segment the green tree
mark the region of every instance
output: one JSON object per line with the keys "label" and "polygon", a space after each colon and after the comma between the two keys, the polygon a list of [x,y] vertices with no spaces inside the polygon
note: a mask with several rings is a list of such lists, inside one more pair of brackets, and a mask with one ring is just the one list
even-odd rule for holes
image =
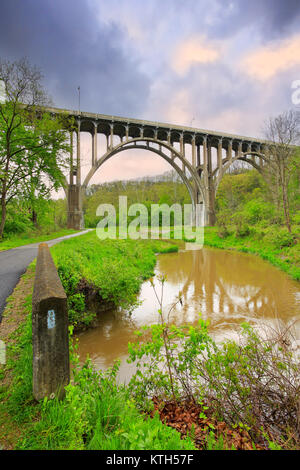
{"label": "green tree", "polygon": [[41,84],[42,76],[38,69],[30,65],[26,58],[12,63],[0,60],[0,79],[4,84],[6,98],[4,103],[0,103],[0,208],[1,212],[0,229],[0,238],[2,238],[5,225],[8,204],[15,198],[24,198],[33,202],[40,197],[49,197],[52,189],[57,189],[64,184],[63,168],[68,164],[64,153],[69,150],[66,127],[66,117],[55,117],[45,112],[43,107],[50,102]]}

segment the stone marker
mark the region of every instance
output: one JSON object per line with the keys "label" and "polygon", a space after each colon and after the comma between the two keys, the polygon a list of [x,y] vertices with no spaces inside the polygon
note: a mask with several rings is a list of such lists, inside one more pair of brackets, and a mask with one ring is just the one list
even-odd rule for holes
{"label": "stone marker", "polygon": [[33,352],[33,394],[36,400],[40,400],[46,397],[54,397],[63,398],[65,393],[64,388],[69,382],[70,376],[68,330],[68,321],[67,298],[56,269],[47,244],[42,242],[39,246],[37,261],[32,303],[32,330]]}

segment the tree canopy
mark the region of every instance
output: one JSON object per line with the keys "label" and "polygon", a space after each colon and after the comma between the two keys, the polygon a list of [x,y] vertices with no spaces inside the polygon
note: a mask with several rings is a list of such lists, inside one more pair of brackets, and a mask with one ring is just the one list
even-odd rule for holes
{"label": "tree canopy", "polygon": [[52,189],[57,189],[64,184],[63,168],[69,163],[65,153],[69,151],[69,141],[66,127],[65,116],[56,117],[44,112],[43,106],[51,102],[41,84],[42,75],[36,67],[30,65],[26,58],[13,63],[0,60],[0,79],[4,84],[6,98],[4,103],[0,103],[0,208],[1,212],[0,231],[0,239],[3,235],[6,217],[6,206],[15,198],[22,198],[31,202],[33,208],[35,199],[41,197],[45,198],[49,197]]}

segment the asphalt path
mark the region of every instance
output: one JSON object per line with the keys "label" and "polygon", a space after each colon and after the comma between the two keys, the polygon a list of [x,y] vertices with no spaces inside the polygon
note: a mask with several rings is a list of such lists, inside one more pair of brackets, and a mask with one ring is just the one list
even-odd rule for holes
{"label": "asphalt path", "polygon": [[[38,247],[40,243],[31,244],[4,251],[0,251],[0,321],[1,323],[2,316],[6,303],[7,298],[11,295],[20,278],[25,272],[28,266],[37,256]],[[44,242],[50,247],[58,243],[63,240],[82,235],[92,229],[89,229],[84,231]]]}

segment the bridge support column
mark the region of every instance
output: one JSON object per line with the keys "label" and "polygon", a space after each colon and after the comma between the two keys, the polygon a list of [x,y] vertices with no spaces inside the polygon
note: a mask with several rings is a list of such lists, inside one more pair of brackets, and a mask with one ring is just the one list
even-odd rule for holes
{"label": "bridge support column", "polygon": [[207,145],[207,168],[206,185],[205,183],[206,190],[207,210],[206,225],[210,226],[214,226],[216,221],[215,212],[215,191],[212,170],[212,161],[211,144],[208,140]]}
{"label": "bridge support column", "polygon": [[84,228],[84,220],[82,208],[82,190],[80,186],[73,184],[68,185],[68,215],[67,226],[71,229],[80,230]]}
{"label": "bridge support column", "polygon": [[210,177],[209,179],[208,196],[207,218],[206,216],[207,223],[205,224],[208,226],[214,226],[216,222],[215,207],[215,191],[213,183],[213,182]]}
{"label": "bridge support column", "polygon": [[[76,168],[74,168],[73,157],[73,149],[71,149],[71,158],[70,179],[70,183],[68,186],[68,213],[67,226],[72,229],[79,230],[84,229],[84,222],[82,206],[82,197],[81,174],[81,163],[80,140],[80,120],[78,120],[77,139],[77,157]],[[93,145],[94,150],[96,145],[95,140],[95,135],[94,133]],[[76,177],[76,184],[73,184],[74,176]]]}

